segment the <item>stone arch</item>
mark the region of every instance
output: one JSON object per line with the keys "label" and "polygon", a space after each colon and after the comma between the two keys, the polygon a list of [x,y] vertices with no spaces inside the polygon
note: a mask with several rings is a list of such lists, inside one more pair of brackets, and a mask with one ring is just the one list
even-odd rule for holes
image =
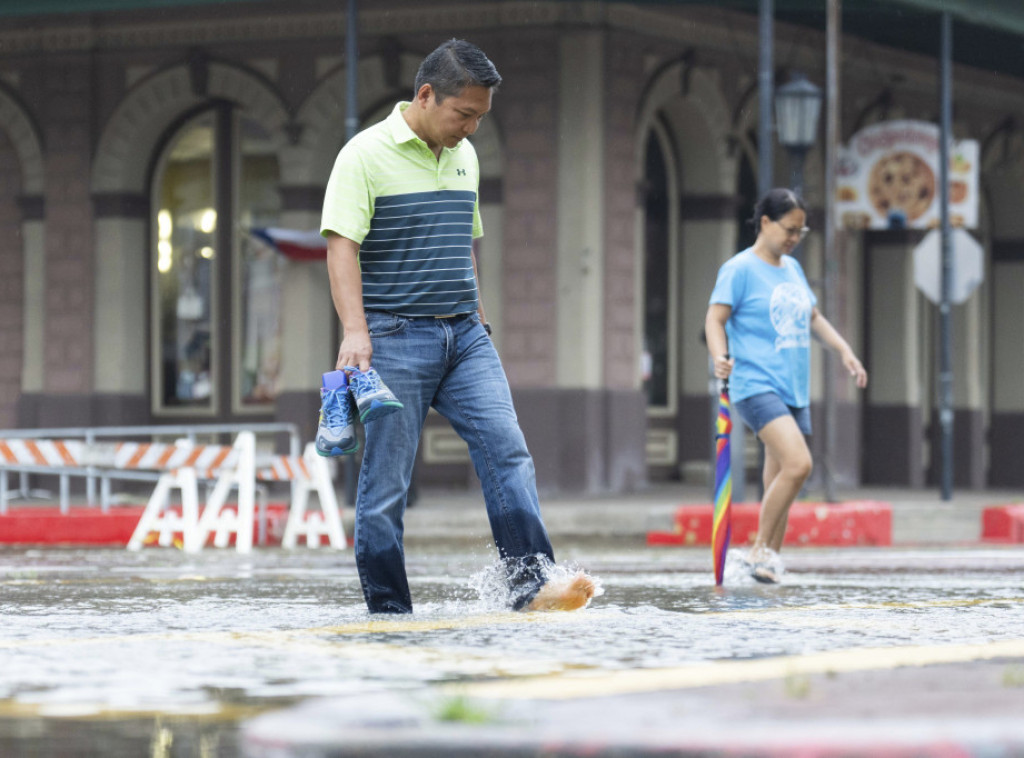
{"label": "stone arch", "polygon": [[42,215],[45,184],[45,171],[41,133],[18,96],[5,85],[0,84],[0,131],[11,161],[4,169],[18,173],[19,183],[8,185],[5,202],[15,203],[18,195],[30,201],[24,206],[20,220],[15,216],[9,218],[3,229],[9,244],[0,247],[0,279],[7,281],[21,281],[21,287],[11,290],[5,304],[17,309],[17,315],[7,320],[0,328],[10,360],[19,362],[16,369],[7,371],[0,378],[0,396],[8,399],[0,402],[0,425],[10,427],[17,425],[17,398],[20,393],[41,390],[43,379],[45,304],[45,233]]}
{"label": "stone arch", "polygon": [[[296,121],[302,128],[299,142],[288,150],[288,159],[282,166],[282,184],[286,186],[325,186],[344,136],[346,89],[346,70],[342,65],[327,76],[308,97],[296,113]],[[421,60],[420,56],[404,52],[399,54],[396,68],[380,54],[361,59],[358,65],[358,108],[362,125],[386,116],[396,99],[408,99]],[[472,140],[480,161],[482,178],[498,177],[502,170],[500,135],[494,120],[488,117]]]}
{"label": "stone arch", "polygon": [[92,175],[92,192],[97,193],[122,192],[147,193],[148,172],[152,158],[168,125],[189,110],[205,102],[220,99],[237,103],[284,141],[284,128],[290,117],[278,93],[261,77],[240,67],[222,62],[212,62],[208,64],[206,88],[198,93],[193,87],[189,67],[183,64],[159,72],[139,83],[127,96],[110,119],[100,138]]}
{"label": "stone arch", "polygon": [[260,121],[283,146],[289,114],[277,92],[264,78],[239,66],[219,61],[208,61],[198,71],[195,64],[182,63],[160,71],[141,81],[126,95],[105,126],[98,142],[91,179],[91,189],[98,202],[94,227],[95,272],[94,367],[93,386],[96,391],[125,398],[124,405],[137,413],[149,405],[144,399],[148,392],[146,367],[150,356],[146,314],[149,300],[148,254],[151,244],[148,213],[151,167],[168,129],[190,111],[216,101],[232,102]]}
{"label": "stone arch", "polygon": [[636,121],[635,145],[638,176],[644,176],[643,158],[646,141],[652,132],[671,149],[665,157],[675,190],[670,211],[670,310],[674,333],[667,361],[676,400],[666,410],[649,413],[649,430],[665,438],[663,448],[673,452],[660,462],[674,472],[690,461],[703,461],[705,448],[703,433],[679,422],[706,404],[707,367],[705,357],[683,348],[702,330],[708,297],[719,264],[735,251],[736,227],[734,202],[738,178],[738,152],[734,149],[732,112],[719,86],[716,72],[695,67],[685,59],[669,61],[652,73],[642,95]]}
{"label": "stone arch", "polygon": [[[347,86],[345,66],[340,66],[322,80],[297,111],[296,121],[302,128],[300,140],[289,151],[289,158],[282,166],[282,184],[301,186],[325,186],[338,151],[344,140],[345,130]],[[420,61],[412,54],[400,53],[397,67],[397,76],[388,72],[393,71],[381,55],[362,58],[358,64],[358,108],[361,121],[379,107],[382,98],[406,82],[410,91]]]}
{"label": "stone arch", "polygon": [[688,64],[681,60],[667,64],[655,73],[647,87],[640,107],[636,145],[637,155],[641,154],[652,120],[661,115],[676,145],[681,168],[686,168],[681,177],[684,192],[705,194],[732,193],[735,181],[734,159],[729,150],[729,137],[732,118],[727,103],[718,86],[713,73],[698,69],[688,69]]}
{"label": "stone arch", "polygon": [[44,187],[44,166],[41,136],[38,129],[17,97],[10,93],[5,86],[0,85],[0,128],[5,132],[19,159],[22,171],[22,195],[42,195]]}

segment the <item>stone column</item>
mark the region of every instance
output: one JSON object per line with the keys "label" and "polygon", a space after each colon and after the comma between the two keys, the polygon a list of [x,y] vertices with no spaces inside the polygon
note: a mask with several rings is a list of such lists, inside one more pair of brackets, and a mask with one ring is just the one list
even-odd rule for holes
{"label": "stone column", "polygon": [[557,311],[558,315],[557,384],[563,388],[598,388],[604,385],[604,306],[603,289],[605,270],[604,228],[605,134],[604,76],[594,75],[603,70],[604,45],[602,31],[566,32],[560,36],[558,151]]}
{"label": "stone column", "polygon": [[106,424],[148,424],[149,415],[147,378],[149,374],[150,346],[146,328],[150,322],[146,307],[150,300],[150,241],[147,237],[149,202],[147,197],[140,195],[99,195],[93,197],[96,260],[93,287],[96,306],[93,327],[94,355],[92,379],[98,413]]}
{"label": "stone column", "polygon": [[865,481],[870,484],[889,484],[919,487],[924,484],[923,455],[922,380],[920,352],[922,328],[917,290],[913,280],[913,259],[911,252],[920,235],[907,240],[900,236],[870,244],[868,251],[868,289],[870,300],[867,306],[869,325],[866,365],[870,367],[871,378],[865,428]]}

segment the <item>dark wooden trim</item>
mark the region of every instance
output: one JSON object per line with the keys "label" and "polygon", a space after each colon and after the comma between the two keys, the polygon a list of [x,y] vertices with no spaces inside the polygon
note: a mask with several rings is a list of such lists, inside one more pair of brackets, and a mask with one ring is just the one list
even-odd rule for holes
{"label": "dark wooden trim", "polygon": [[740,196],[732,195],[682,195],[680,199],[680,217],[681,221],[702,220],[724,220],[735,221],[743,200]]}
{"label": "dark wooden trim", "polygon": [[281,186],[279,190],[282,203],[282,211],[314,211],[318,213],[322,210],[324,197],[325,187],[321,186]]}
{"label": "dark wooden trim", "polygon": [[1024,436],[1024,412],[992,412],[987,436],[990,456],[987,477],[987,486],[998,487],[1024,487],[1024,468],[1021,464],[1019,449],[1021,440]]}
{"label": "dark wooden trim", "polygon": [[17,200],[19,208],[21,212],[23,221],[37,221],[42,220],[45,216],[45,197],[42,195],[22,195]]}
{"label": "dark wooden trim", "polygon": [[888,245],[905,245],[909,247],[917,245],[924,237],[928,230],[922,229],[886,229],[882,230],[865,230],[868,240],[869,246]]}
{"label": "dark wooden trim", "polygon": [[92,196],[93,209],[95,218],[149,219],[150,211],[150,198],[142,193],[99,193]]}
{"label": "dark wooden trim", "polygon": [[992,240],[992,258],[993,262],[1015,262],[1019,263],[1024,262],[1024,239],[1008,239],[1004,240]]}
{"label": "dark wooden trim", "polygon": [[499,204],[503,202],[503,183],[501,178],[485,178],[480,181],[478,194],[479,204]]}

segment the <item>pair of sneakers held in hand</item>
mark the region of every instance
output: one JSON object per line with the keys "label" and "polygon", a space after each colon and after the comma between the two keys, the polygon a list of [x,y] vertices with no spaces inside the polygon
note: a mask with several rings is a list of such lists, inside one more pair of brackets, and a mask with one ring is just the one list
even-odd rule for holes
{"label": "pair of sneakers held in hand", "polygon": [[353,367],[322,374],[321,407],[315,445],[317,453],[322,456],[329,457],[355,453],[360,447],[355,431],[354,418],[356,414],[363,424],[403,408],[402,404],[383,382],[378,374],[371,366],[365,373]]}

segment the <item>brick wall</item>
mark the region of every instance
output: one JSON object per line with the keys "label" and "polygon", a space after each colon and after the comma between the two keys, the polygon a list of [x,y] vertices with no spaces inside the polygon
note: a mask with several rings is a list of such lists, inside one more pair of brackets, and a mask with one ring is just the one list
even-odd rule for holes
{"label": "brick wall", "polygon": [[88,393],[92,384],[93,337],[93,231],[91,199],[89,189],[90,153],[92,145],[91,86],[92,69],[88,57],[55,56],[47,61],[40,101],[40,118],[46,146],[45,167],[47,179],[46,210],[46,306],[44,373],[45,388],[49,392],[63,394]]}
{"label": "brick wall", "polygon": [[638,315],[636,299],[637,253],[635,249],[636,201],[635,116],[641,90],[636,84],[644,79],[642,58],[638,51],[642,49],[630,35],[610,34],[606,43],[605,72],[605,169],[604,173],[605,299],[604,314],[605,354],[616,359],[605,363],[605,386],[611,389],[635,389],[638,375],[638,354],[635,325]]}
{"label": "brick wall", "polygon": [[505,216],[503,263],[504,312],[503,317],[503,357],[510,384],[515,387],[553,386],[556,381],[557,312],[557,201],[558,42],[556,34],[544,32],[505,40],[505,46],[495,52],[494,59],[504,80],[493,106],[504,138],[505,160],[504,182]]}
{"label": "brick wall", "polygon": [[16,427],[16,406],[21,387],[21,368],[23,360],[23,278],[24,274],[21,232],[21,217],[17,200],[21,190],[21,168],[15,151],[4,132],[0,129],[0,357],[0,428]]}

